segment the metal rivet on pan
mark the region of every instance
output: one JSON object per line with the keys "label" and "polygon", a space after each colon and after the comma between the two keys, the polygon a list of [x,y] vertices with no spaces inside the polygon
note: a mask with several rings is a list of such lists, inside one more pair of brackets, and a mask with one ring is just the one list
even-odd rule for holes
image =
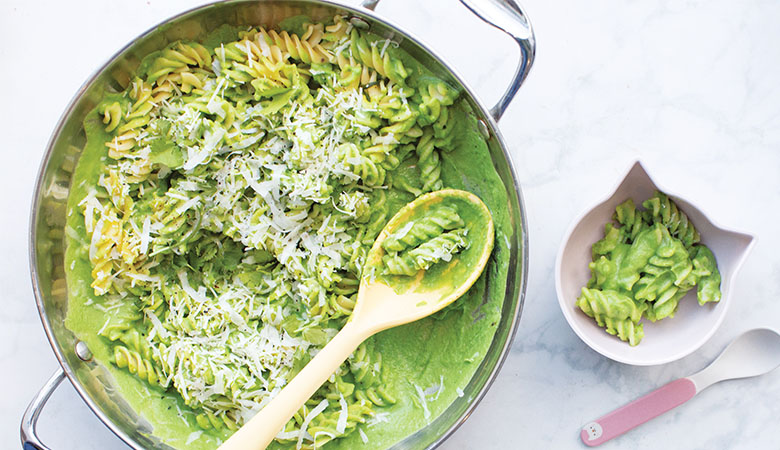
{"label": "metal rivet on pan", "polygon": [[483,119],[479,119],[478,122],[478,129],[485,139],[490,139],[490,133],[489,129],[487,125]]}
{"label": "metal rivet on pan", "polygon": [[361,18],[353,16],[349,20],[351,24],[355,27],[359,29],[368,29],[370,28],[370,24],[368,22]]}
{"label": "metal rivet on pan", "polygon": [[75,348],[75,352],[78,357],[83,361],[87,361],[91,360],[93,356],[86,343],[82,341],[77,341]]}

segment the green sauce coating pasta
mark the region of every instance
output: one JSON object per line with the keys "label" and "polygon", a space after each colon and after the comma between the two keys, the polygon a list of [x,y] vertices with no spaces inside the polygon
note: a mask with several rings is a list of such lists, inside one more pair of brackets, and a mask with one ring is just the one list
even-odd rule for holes
{"label": "green sauce coating pasta", "polygon": [[414,275],[420,270],[427,270],[434,264],[443,261],[447,262],[451,260],[453,255],[468,247],[469,243],[467,239],[468,230],[464,228],[454,230],[443,233],[428,240],[416,247],[400,253],[393,253],[383,256],[384,272],[391,275],[403,275],[410,276]]}
{"label": "green sauce coating pasta", "polygon": [[468,248],[468,231],[463,220],[455,207],[444,204],[438,204],[429,210],[421,217],[409,221],[384,239],[381,245],[387,253],[382,257],[383,274],[412,276],[421,270],[426,270],[440,261],[449,262],[456,253]]}
{"label": "green sauce coating pasta", "polygon": [[442,232],[465,226],[464,222],[458,214],[456,209],[449,206],[443,205],[426,214],[423,218],[417,221],[411,221],[397,231],[386,238],[382,243],[382,247],[388,252],[401,252],[410,248],[416,247],[425,241],[444,233]]}
{"label": "green sauce coating pasta", "polygon": [[[460,92],[436,77],[412,78],[390,42],[355,29],[339,16],[329,24],[298,23],[292,30],[250,29],[219,43],[176,42],[146,58],[125,92],[107,95],[95,110],[110,137],[105,143],[109,155],[97,184],[78,202],[88,237],[93,293],[119,308],[98,333],[113,347],[113,364],[155,388],[179,395],[201,428],[221,438],[239,427],[277,393],[346,322],[353,310],[366,253],[388,220],[399,189],[417,195],[441,188],[441,152],[453,149],[453,116],[449,111]],[[276,441],[289,446],[317,447],[352,433],[380,408],[397,402],[394,393],[385,386],[381,356],[362,345],[287,424]],[[468,247],[465,225],[455,210],[443,208],[387,248],[420,271]]]}
{"label": "green sauce coating pasta", "polygon": [[645,217],[644,211],[638,211],[635,206],[633,200],[630,198],[618,206],[613,217],[617,223],[623,226],[622,229],[625,233],[627,238],[632,241],[636,239],[636,237],[643,226],[643,221]]}
{"label": "green sauce coating pasta", "polygon": [[692,262],[695,275],[699,277],[698,289],[697,294],[699,304],[702,305],[709,302],[718,302],[721,298],[720,286],[721,280],[721,276],[717,268],[717,263],[711,250],[705,246],[701,245],[694,246],[695,251],[695,255]]}
{"label": "green sauce coating pasta", "polygon": [[647,303],[637,303],[629,296],[613,290],[601,290],[582,288],[582,294],[576,304],[585,314],[595,319],[599,326],[604,327],[608,333],[618,336],[622,341],[627,341],[632,345],[637,345],[643,336],[643,327],[640,321],[643,313],[647,307]]}
{"label": "green sauce coating pasta", "polygon": [[700,241],[700,235],[688,218],[666,194],[660,192],[656,192],[653,197],[643,202],[643,205],[648,211],[652,217],[653,222],[662,223],[674,237],[680,239],[687,248]]}
{"label": "green sauce coating pasta", "polygon": [[426,192],[438,190],[442,188],[442,183],[440,179],[440,170],[439,155],[435,148],[435,145],[433,133],[429,132],[423,135],[418,143],[416,149],[418,157],[421,176],[423,182],[421,191]]}
{"label": "green sauce coating pasta", "polygon": [[654,321],[674,316],[680,301],[693,286],[698,286],[698,303],[702,304],[720,301],[720,276],[714,256],[708,248],[698,243],[700,239],[699,234],[683,212],[663,193],[657,192],[642,204],[648,210],[638,210],[631,198],[617,206],[613,219],[616,223],[606,223],[604,237],[592,246],[593,261],[589,265],[592,276],[576,303],[585,314],[591,317],[608,332],[633,345],[638,345],[643,336],[641,317]]}
{"label": "green sauce coating pasta", "polygon": [[467,239],[468,231],[465,227],[441,234],[413,249],[408,251],[408,256],[414,261],[415,265],[424,270],[441,261],[449,262],[452,258],[454,254],[468,247],[469,243]]}

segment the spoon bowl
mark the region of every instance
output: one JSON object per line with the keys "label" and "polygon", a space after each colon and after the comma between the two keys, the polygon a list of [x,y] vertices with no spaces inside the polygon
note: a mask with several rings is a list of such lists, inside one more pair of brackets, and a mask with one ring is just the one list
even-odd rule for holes
{"label": "spoon bowl", "polygon": [[[414,321],[435,313],[461,296],[470,288],[483,272],[492,250],[494,241],[494,225],[488,208],[476,195],[462,190],[446,189],[425,194],[400,209],[382,230],[366,257],[356,303],[349,321],[341,330],[279,393],[276,397],[220,446],[220,450],[246,450],[263,449],[274,439],[288,421],[364,340],[382,330]],[[447,261],[442,261],[425,270],[420,270],[413,276],[397,276],[384,274],[382,257],[386,254],[381,243],[407,223],[426,216],[432,208],[444,203],[456,209],[466,226],[469,245]],[[327,399],[312,410],[327,407]]]}
{"label": "spoon bowl", "polygon": [[[486,264],[493,248],[494,227],[491,215],[486,205],[474,193],[453,189],[445,189],[426,194],[405,205],[387,224],[376,240],[367,256],[364,271],[351,321],[369,323],[376,327],[376,332],[420,319],[438,311],[464,294],[477,280]],[[382,274],[382,258],[386,254],[382,244],[387,238],[406,224],[422,218],[438,205],[444,203],[455,208],[466,223],[470,245],[448,262],[441,262],[426,270],[419,271],[415,277]]]}
{"label": "spoon bowl", "polygon": [[719,381],[757,376],[771,371],[780,366],[780,334],[769,328],[759,328],[745,332],[732,341],[724,350],[711,364],[701,371],[688,377],[695,383],[697,392]]}

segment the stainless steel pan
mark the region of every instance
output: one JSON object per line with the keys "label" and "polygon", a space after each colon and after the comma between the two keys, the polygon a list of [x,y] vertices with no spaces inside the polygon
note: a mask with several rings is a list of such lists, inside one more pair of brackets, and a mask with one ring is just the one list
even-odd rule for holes
{"label": "stainless steel pan", "polygon": [[526,16],[514,0],[460,0],[463,4],[485,21],[510,35],[520,47],[520,58],[513,80],[494,108],[488,109],[456,73],[440,58],[411,34],[372,12],[379,0],[364,0],[362,8],[347,6],[331,0],[238,0],[209,4],[180,14],[147,31],[121,50],[104,65],[82,86],[63,114],[53,133],[40,168],[32,205],[30,233],[30,261],[34,293],[41,319],[51,345],[61,366],[31,402],[22,419],[21,438],[24,449],[48,449],[37,437],[35,427],[38,416],[53,391],[66,376],[86,403],[103,423],[133,449],[170,448],[155,437],[151,425],[129,407],[113,387],[113,380],[104,367],[92,360],[89,350],[64,325],[68,298],[63,264],[66,203],[74,168],[86,140],[82,127],[83,118],[96,104],[106,90],[122,91],[143,56],[178,39],[191,38],[224,24],[272,26],[288,16],[305,14],[316,20],[327,19],[337,14],[347,14],[354,25],[368,28],[378,35],[393,39],[406,51],[440,77],[464,88],[466,99],[478,114],[481,130],[486,138],[494,165],[506,189],[513,233],[510,239],[510,266],[501,319],[488,353],[460,398],[432,423],[394,446],[398,449],[436,447],[454,432],[481,400],[494,379],[507,354],[518,324],[525,294],[528,260],[528,238],[522,197],[505,144],[496,124],[526,77],[534,60],[535,42],[531,26]]}

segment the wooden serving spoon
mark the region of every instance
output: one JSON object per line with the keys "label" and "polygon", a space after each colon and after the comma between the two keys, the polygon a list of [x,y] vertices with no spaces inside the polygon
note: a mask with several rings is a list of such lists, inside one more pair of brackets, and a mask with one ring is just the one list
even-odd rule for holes
{"label": "wooden serving spoon", "polygon": [[[452,189],[446,189],[425,194],[402,208],[386,225],[368,253],[354,309],[349,321],[341,330],[279,393],[272,401],[220,446],[220,450],[238,450],[265,449],[295,413],[338,368],[363,341],[380,331],[417,320],[437,312],[463,295],[481,275],[492,251],[494,240],[494,225],[488,208],[477,196],[469,192]],[[426,270],[420,270],[414,277],[381,275],[382,257],[386,253],[380,244],[391,234],[409,221],[424,217],[431,208],[442,203],[456,208],[468,229],[469,247],[457,254],[448,262],[441,262]]]}

